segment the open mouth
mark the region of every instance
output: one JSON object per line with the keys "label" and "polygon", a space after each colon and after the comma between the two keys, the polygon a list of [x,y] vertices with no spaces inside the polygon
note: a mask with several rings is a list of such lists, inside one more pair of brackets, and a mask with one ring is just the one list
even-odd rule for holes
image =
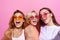
{"label": "open mouth", "polygon": [[36,22],[38,21],[34,21],[32,22]]}
{"label": "open mouth", "polygon": [[19,24],[21,22],[16,22],[16,24]]}

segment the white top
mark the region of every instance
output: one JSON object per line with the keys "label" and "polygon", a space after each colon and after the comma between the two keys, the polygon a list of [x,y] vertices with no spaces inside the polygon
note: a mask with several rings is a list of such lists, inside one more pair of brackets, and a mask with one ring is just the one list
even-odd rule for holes
{"label": "white top", "polygon": [[54,26],[43,26],[45,27],[41,27],[41,32],[40,33],[39,40],[51,40],[55,38],[58,33],[60,29],[60,27]]}
{"label": "white top", "polygon": [[12,36],[12,40],[25,40],[24,31],[23,29],[22,33],[23,31],[22,35],[17,38],[16,38]]}

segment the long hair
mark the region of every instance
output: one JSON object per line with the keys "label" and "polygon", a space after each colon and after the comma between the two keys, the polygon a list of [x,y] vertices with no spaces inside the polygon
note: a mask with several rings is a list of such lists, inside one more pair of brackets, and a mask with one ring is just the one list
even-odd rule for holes
{"label": "long hair", "polygon": [[26,26],[26,20],[24,15],[23,12],[22,12],[18,10],[16,10],[13,14],[13,15],[10,20],[9,23],[9,28],[5,31],[4,36],[2,39],[3,40],[12,40],[12,32],[15,27],[14,20],[14,15],[17,13],[21,13],[23,16],[24,21],[25,20],[22,26],[23,30]]}
{"label": "long hair", "polygon": [[22,11],[16,10],[13,14],[13,15],[10,20],[9,23],[9,28],[11,28],[12,29],[16,27],[14,23],[14,15],[17,13],[21,13],[23,16],[24,21],[25,20],[22,26],[22,28],[25,28],[26,24],[26,21],[25,16]]}
{"label": "long hair", "polygon": [[58,24],[52,11],[48,8],[44,7],[45,8],[40,9],[39,14],[40,19],[39,20],[41,26],[47,25],[41,20],[41,17],[40,12],[44,9],[46,9],[48,11],[50,11],[48,12],[52,14],[52,20],[55,25],[60,26],[60,24]]}
{"label": "long hair", "polygon": [[[29,26],[30,22],[29,15],[30,15],[32,14],[27,14],[26,17],[27,23]],[[36,28],[39,33],[40,33],[40,25],[38,21],[36,27]],[[33,10],[29,13],[34,13],[32,12],[37,13],[35,12],[37,11]],[[38,15],[38,17],[39,17],[39,16]]]}

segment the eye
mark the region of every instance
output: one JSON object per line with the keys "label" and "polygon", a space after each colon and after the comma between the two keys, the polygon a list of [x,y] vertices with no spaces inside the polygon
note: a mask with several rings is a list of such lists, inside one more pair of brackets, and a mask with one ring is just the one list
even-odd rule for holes
{"label": "eye", "polygon": [[23,18],[23,16],[19,16],[19,18]]}
{"label": "eye", "polygon": [[35,17],[38,18],[37,14]]}
{"label": "eye", "polygon": [[49,13],[44,13],[44,15],[47,15]]}
{"label": "eye", "polygon": [[21,18],[23,17],[18,17]]}
{"label": "eye", "polygon": [[32,16],[29,18],[33,19],[35,17]]}

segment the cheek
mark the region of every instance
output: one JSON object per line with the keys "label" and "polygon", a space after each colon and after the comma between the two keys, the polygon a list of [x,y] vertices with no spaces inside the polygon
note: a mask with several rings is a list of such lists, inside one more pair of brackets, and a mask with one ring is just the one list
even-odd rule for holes
{"label": "cheek", "polygon": [[50,19],[51,19],[51,15],[48,15],[47,18]]}
{"label": "cheek", "polygon": [[14,19],[14,22],[16,22],[16,19]]}
{"label": "cheek", "polygon": [[36,19],[37,23],[39,20],[40,19]]}
{"label": "cheek", "polygon": [[32,24],[33,22],[34,21],[30,20],[29,23]]}
{"label": "cheek", "polygon": [[51,19],[49,18],[45,21],[48,23],[52,22],[51,21]]}
{"label": "cheek", "polygon": [[48,21],[51,21],[51,17],[50,14],[47,18]]}
{"label": "cheek", "polygon": [[25,22],[21,21],[20,24],[21,25]]}

